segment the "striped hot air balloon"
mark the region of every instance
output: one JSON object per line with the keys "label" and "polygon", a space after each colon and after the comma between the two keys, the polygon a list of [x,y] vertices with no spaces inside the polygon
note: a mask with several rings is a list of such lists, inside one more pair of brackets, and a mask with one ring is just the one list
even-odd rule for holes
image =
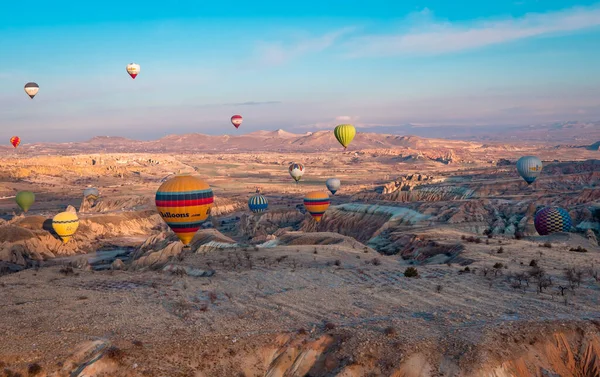
{"label": "striped hot air balloon", "polygon": [[67,243],[75,233],[77,230],[79,225],[79,221],[78,217],[75,213],[69,212],[61,212],[55,216],[52,220],[52,226],[57,235],[62,239],[63,243]]}
{"label": "striped hot air balloon", "polygon": [[289,167],[288,169],[290,174],[297,184],[298,182],[302,177],[305,172],[305,168],[303,164],[299,163],[292,162]]}
{"label": "striped hot air balloon", "polygon": [[249,209],[254,213],[258,213],[263,212],[268,208],[268,200],[262,195],[258,194],[251,197],[248,202]]}
{"label": "striped hot air balloon", "polygon": [[19,145],[21,141],[20,137],[18,136],[14,136],[10,138],[10,143],[14,146],[12,147],[17,148]]}
{"label": "striped hot air balloon", "polygon": [[24,89],[27,95],[32,99],[33,99],[38,92],[39,91],[39,87],[37,83],[33,82],[29,82],[25,84]]}
{"label": "striped hot air balloon", "polygon": [[559,232],[570,232],[572,225],[572,220],[569,214],[565,209],[558,207],[546,207],[536,213],[534,220],[534,224],[538,234],[543,235]]}
{"label": "striped hot air balloon", "polygon": [[334,134],[336,138],[345,149],[347,148],[354,138],[356,133],[356,130],[354,126],[350,124],[343,124],[336,126],[334,130]]}
{"label": "striped hot air balloon", "polygon": [[537,178],[541,173],[543,167],[542,163],[540,159],[534,156],[523,156],[517,161],[516,166],[517,170],[520,175],[528,184],[532,184]]}
{"label": "striped hot air balloon", "polygon": [[242,116],[240,115],[233,115],[231,118],[231,122],[236,128],[237,129],[242,124],[243,120]]}
{"label": "striped hot air balloon", "polygon": [[330,200],[329,196],[326,192],[318,191],[314,191],[306,194],[304,201],[304,205],[307,211],[309,212],[316,222],[320,222],[323,215],[328,208],[330,204]]}
{"label": "striped hot air balloon", "polygon": [[178,175],[162,183],[156,193],[155,203],[160,214],[163,219],[179,238],[184,245],[188,245],[203,222],[208,218],[214,199],[212,190],[206,182],[198,178],[188,175]]}

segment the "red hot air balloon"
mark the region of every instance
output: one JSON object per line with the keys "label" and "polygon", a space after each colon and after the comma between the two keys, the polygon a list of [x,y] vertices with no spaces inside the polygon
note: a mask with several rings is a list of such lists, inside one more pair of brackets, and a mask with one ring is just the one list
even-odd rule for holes
{"label": "red hot air balloon", "polygon": [[233,115],[231,118],[231,123],[238,129],[241,124],[242,124],[243,120],[242,116],[240,115]]}
{"label": "red hot air balloon", "polygon": [[18,136],[14,136],[10,138],[10,143],[14,146],[12,147],[17,148],[20,143],[20,138]]}

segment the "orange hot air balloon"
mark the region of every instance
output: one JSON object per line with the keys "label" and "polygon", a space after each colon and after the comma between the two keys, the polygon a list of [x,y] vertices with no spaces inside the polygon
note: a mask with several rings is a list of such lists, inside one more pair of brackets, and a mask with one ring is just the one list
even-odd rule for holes
{"label": "orange hot air balloon", "polygon": [[162,218],[186,246],[190,243],[203,222],[208,218],[213,202],[213,192],[209,185],[201,179],[188,175],[177,175],[162,184],[157,191],[155,199],[156,206]]}
{"label": "orange hot air balloon", "polygon": [[10,143],[14,146],[12,147],[17,148],[19,146],[21,139],[20,141],[20,137],[16,136],[14,136],[10,138]]}
{"label": "orange hot air balloon", "polygon": [[242,116],[240,115],[233,115],[231,118],[231,123],[238,129],[241,124],[242,124],[243,120]]}
{"label": "orange hot air balloon", "polygon": [[304,205],[307,211],[309,212],[316,222],[320,222],[323,215],[328,208],[330,204],[330,200],[329,196],[326,192],[318,191],[314,191],[306,194],[304,201]]}

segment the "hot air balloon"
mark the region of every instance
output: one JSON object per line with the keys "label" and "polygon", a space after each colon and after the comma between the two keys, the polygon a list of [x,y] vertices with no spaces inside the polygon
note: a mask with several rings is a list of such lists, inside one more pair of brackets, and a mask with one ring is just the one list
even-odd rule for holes
{"label": "hot air balloon", "polygon": [[35,196],[33,192],[27,191],[21,191],[16,194],[15,200],[19,207],[25,212],[29,211],[28,210],[35,201]]}
{"label": "hot air balloon", "polygon": [[257,213],[264,212],[268,207],[268,201],[264,196],[260,194],[256,194],[249,199],[248,204],[249,208],[253,213]]}
{"label": "hot air balloon", "polygon": [[341,185],[341,183],[339,179],[335,178],[330,178],[326,180],[326,185],[329,191],[334,195],[339,189]]}
{"label": "hot air balloon", "polygon": [[213,192],[209,185],[201,179],[188,175],[178,175],[162,183],[156,193],[155,203],[160,214],[163,219],[179,238],[183,244],[187,246],[192,240],[195,234],[203,222],[208,218],[213,202]]}
{"label": "hot air balloon", "polygon": [[129,74],[134,80],[136,77],[140,72],[140,65],[133,63],[131,63],[126,66],[126,69]]}
{"label": "hot air balloon", "polygon": [[541,173],[543,167],[542,163],[540,159],[534,156],[523,156],[518,160],[516,164],[517,170],[521,177],[529,184],[533,183],[536,179]]}
{"label": "hot air balloon", "polygon": [[231,123],[238,129],[241,124],[242,124],[243,120],[242,116],[240,115],[233,115],[231,118]]}
{"label": "hot air balloon", "polygon": [[86,188],[83,193],[84,199],[88,201],[90,205],[91,204],[95,204],[94,203],[99,197],[99,192],[97,188],[89,187],[91,188]]}
{"label": "hot air balloon", "polygon": [[38,92],[39,90],[39,85],[33,82],[29,82],[25,84],[24,89],[28,96],[29,96],[32,100]]}
{"label": "hot air balloon", "polygon": [[569,214],[565,209],[558,207],[546,207],[536,213],[534,220],[534,225],[539,235],[546,235],[557,232],[570,232],[572,225],[572,220]]}
{"label": "hot air balloon", "polygon": [[320,222],[321,219],[324,213],[328,208],[330,204],[329,196],[326,192],[318,191],[314,191],[306,194],[304,201],[304,205],[307,211],[309,212],[316,222]]}
{"label": "hot air balloon", "polygon": [[342,124],[337,126],[336,126],[334,130],[334,134],[336,138],[345,149],[351,143],[355,136],[356,132],[355,127],[350,124]]}
{"label": "hot air balloon", "polygon": [[55,216],[52,220],[52,226],[57,235],[62,239],[63,243],[67,243],[75,233],[79,225],[79,220],[76,214],[71,212],[61,212]]}
{"label": "hot air balloon", "polygon": [[303,164],[295,162],[291,163],[288,170],[293,179],[298,183],[298,182],[302,177],[305,171],[305,168]]}
{"label": "hot air balloon", "polygon": [[21,139],[20,141],[20,137],[16,136],[14,136],[10,138],[10,143],[14,146],[12,147],[17,148],[19,146]]}

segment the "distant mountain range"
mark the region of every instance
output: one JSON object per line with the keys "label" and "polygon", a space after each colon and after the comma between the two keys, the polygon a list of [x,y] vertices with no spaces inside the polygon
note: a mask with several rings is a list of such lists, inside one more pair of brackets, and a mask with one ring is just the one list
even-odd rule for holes
{"label": "distant mountain range", "polygon": [[517,126],[513,125],[473,126],[455,126],[451,125],[433,126],[410,124],[395,126],[380,126],[366,127],[361,130],[367,132],[412,135],[427,137],[461,140],[486,141],[514,141],[568,143],[574,143],[587,142],[591,140],[600,140],[600,121],[590,122],[568,121],[541,124]]}
{"label": "distant mountain range", "polygon": [[[197,134],[169,135],[157,140],[143,141],[114,136],[98,136],[83,142],[22,144],[17,152],[25,151],[37,154],[52,153],[60,153],[133,152],[141,153],[146,152],[192,153],[197,152],[264,152],[269,151],[278,152],[301,152],[338,151],[342,148],[335,138],[331,130],[296,134],[279,129],[275,131],[259,131],[235,136],[236,130],[231,131],[233,135],[213,135]],[[382,131],[398,131],[398,128],[384,127],[359,128],[357,135],[351,145],[349,150],[372,149],[397,149],[401,148],[422,149],[450,149],[475,148],[483,142],[497,144],[501,149],[503,140],[511,144],[538,142],[551,145],[561,144],[572,147],[598,150],[599,143],[590,144],[591,141],[600,140],[600,122],[592,123],[567,122],[542,126],[508,127],[498,130],[496,135],[485,136],[484,129],[446,126],[442,128],[453,138],[436,139],[424,137],[382,133]],[[408,127],[413,131],[418,128],[425,134],[429,133],[436,134],[441,132],[442,127],[426,127],[412,125],[399,127]],[[0,147],[6,153],[13,153],[13,149],[11,145]],[[455,131],[461,134],[451,134]]]}
{"label": "distant mountain range", "polygon": [[[44,143],[24,144],[19,147],[18,153],[51,154],[80,153],[93,153],[102,152],[113,153],[132,152],[136,153],[153,152],[185,153],[206,152],[290,152],[300,152],[339,151],[343,149],[336,139],[332,131],[308,132],[304,134],[295,134],[281,130],[274,131],[260,131],[236,136],[228,135],[209,135],[199,134],[169,135],[157,140],[147,141],[134,140],[122,137],[98,136],[84,142],[56,143]],[[431,139],[414,136],[404,136],[374,133],[358,132],[349,149],[353,150],[368,149],[388,149],[409,148],[413,149],[464,148],[476,147],[477,143],[453,140]],[[3,149],[7,152],[13,152],[12,147]]]}

